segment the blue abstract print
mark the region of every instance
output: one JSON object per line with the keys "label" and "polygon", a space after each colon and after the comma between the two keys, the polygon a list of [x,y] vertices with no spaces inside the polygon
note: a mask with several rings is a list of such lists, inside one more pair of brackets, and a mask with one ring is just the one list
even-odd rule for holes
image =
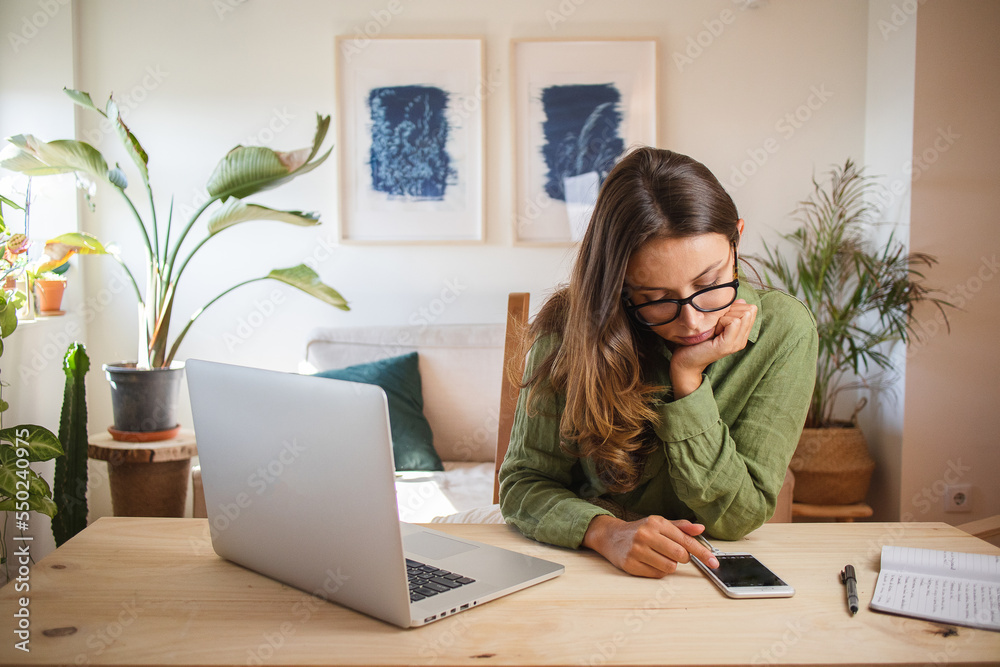
{"label": "blue abstract print", "polygon": [[368,101],[372,122],[371,133],[370,165],[372,189],[390,196],[418,200],[443,200],[447,186],[454,183],[457,175],[446,147],[450,127],[446,116],[448,93],[438,87],[417,85],[373,88],[370,92]]}
{"label": "blue abstract print", "polygon": [[543,122],[544,144],[541,149],[548,169],[545,191],[552,199],[567,201],[563,178],[593,172],[598,173],[601,184],[625,147],[619,132],[622,116],[619,105],[622,96],[612,83],[604,84],[587,84],[559,85],[543,88],[541,97],[545,118]]}

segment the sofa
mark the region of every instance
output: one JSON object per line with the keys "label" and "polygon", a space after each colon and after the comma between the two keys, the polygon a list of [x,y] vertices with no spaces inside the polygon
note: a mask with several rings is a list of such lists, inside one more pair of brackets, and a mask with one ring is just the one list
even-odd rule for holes
{"label": "sofa", "polygon": [[[417,351],[425,414],[433,434],[433,445],[443,463],[444,471],[396,471],[396,488],[400,520],[414,523],[441,521],[492,522],[503,520],[492,503],[505,335],[505,323],[486,324],[314,328],[307,336],[304,365],[299,371],[310,373],[346,367]],[[794,479],[789,471],[772,521],[791,522],[791,498]],[[194,517],[207,517],[198,468],[193,471]]]}

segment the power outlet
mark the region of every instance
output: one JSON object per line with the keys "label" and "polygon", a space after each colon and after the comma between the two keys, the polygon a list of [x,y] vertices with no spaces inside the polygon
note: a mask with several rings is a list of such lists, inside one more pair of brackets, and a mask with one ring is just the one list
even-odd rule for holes
{"label": "power outlet", "polygon": [[946,485],[943,500],[943,508],[944,512],[957,513],[967,513],[972,511],[971,492],[971,484]]}

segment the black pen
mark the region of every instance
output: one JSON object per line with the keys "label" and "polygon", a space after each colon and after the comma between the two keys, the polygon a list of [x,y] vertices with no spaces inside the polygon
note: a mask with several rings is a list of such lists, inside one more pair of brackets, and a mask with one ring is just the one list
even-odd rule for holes
{"label": "black pen", "polygon": [[859,608],[858,603],[857,585],[855,569],[849,563],[841,573],[841,580],[846,586],[848,606],[852,614],[856,614]]}

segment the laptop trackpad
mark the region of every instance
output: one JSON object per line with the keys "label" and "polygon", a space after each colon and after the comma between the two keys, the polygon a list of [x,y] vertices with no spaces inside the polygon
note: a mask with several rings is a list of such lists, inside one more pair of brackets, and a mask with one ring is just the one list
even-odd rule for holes
{"label": "laptop trackpad", "polygon": [[443,559],[479,548],[476,546],[431,533],[419,532],[405,536],[403,541],[405,551],[431,559]]}

